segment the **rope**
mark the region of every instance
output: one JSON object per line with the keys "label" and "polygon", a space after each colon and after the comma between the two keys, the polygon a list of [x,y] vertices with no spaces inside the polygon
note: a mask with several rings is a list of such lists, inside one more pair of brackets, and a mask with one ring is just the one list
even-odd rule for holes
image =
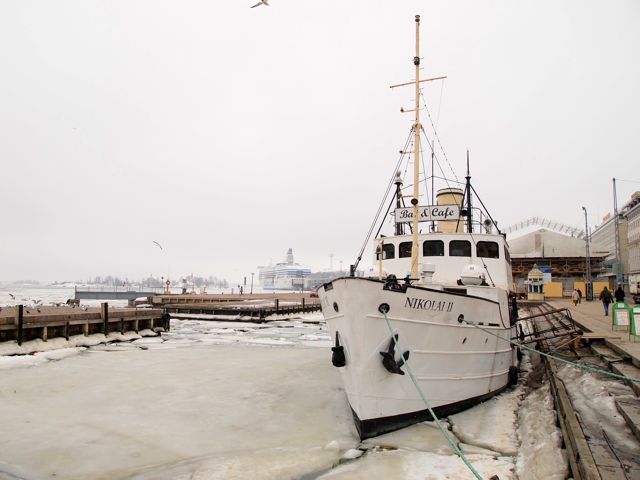
{"label": "rope", "polygon": [[[418,393],[440,431],[451,446],[456,454],[466,465],[478,480],[483,480],[481,475],[476,470],[466,457],[456,442],[452,439],[447,430],[443,427],[418,384],[416,379],[409,365],[408,361],[401,352],[401,357],[408,373]],[[402,352],[402,350],[390,324],[386,312],[382,312],[383,314],[392,339],[393,339],[396,350]]]}
{"label": "rope", "polygon": [[618,379],[636,383],[640,383],[640,378],[629,377],[586,365],[579,364],[535,349],[523,344],[508,339],[479,326],[473,322],[467,320],[461,317],[459,321],[463,322],[498,338],[511,344],[546,357],[586,371],[612,377]]}

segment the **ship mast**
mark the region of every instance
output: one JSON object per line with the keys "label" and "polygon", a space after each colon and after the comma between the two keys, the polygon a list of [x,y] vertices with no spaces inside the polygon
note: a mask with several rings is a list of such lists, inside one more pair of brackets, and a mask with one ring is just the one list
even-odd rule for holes
{"label": "ship mast", "polygon": [[418,239],[419,215],[418,211],[419,195],[419,182],[420,164],[419,160],[420,150],[420,132],[421,128],[419,112],[420,112],[420,99],[419,76],[420,72],[419,39],[420,15],[415,15],[416,33],[416,53],[413,61],[415,68],[415,112],[414,135],[414,164],[413,197],[411,201],[413,206],[412,231],[411,278],[418,278],[418,273],[419,243]]}

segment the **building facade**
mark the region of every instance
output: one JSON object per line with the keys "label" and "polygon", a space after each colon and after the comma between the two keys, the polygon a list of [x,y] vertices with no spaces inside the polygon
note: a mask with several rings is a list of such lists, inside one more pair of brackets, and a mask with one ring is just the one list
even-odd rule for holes
{"label": "building facade", "polygon": [[623,209],[627,224],[628,256],[628,284],[630,293],[637,295],[640,294],[640,192],[636,192],[632,196],[630,201]]}
{"label": "building facade", "polygon": [[640,294],[640,192],[635,192],[630,199],[620,210],[618,214],[618,224],[620,243],[620,259],[616,258],[615,216],[610,214],[604,217],[601,225],[595,227],[591,236],[591,242],[609,252],[604,263],[606,270],[605,274],[610,280],[610,286],[614,289],[617,283],[621,284],[632,294]]}

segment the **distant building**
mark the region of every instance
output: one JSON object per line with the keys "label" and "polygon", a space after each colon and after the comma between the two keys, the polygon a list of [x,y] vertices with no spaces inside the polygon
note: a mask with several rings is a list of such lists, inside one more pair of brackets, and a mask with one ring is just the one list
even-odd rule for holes
{"label": "distant building", "polygon": [[[567,294],[586,280],[586,243],[585,239],[559,233],[543,228],[508,240],[511,257],[514,287],[517,292],[523,293],[527,291],[527,275],[535,266],[543,275],[546,295],[559,297]],[[605,281],[602,275],[606,270],[602,265],[609,252],[596,245],[592,244],[590,250],[590,272],[592,281]],[[580,289],[585,293],[585,288],[583,284]]]}
{"label": "distant building", "polygon": [[295,262],[291,247],[289,248],[286,256],[285,261],[272,265],[258,267],[258,279],[259,283],[264,290],[301,290],[308,289],[307,283],[307,279],[311,274],[311,269],[307,266],[301,265]]}
{"label": "distant building", "polygon": [[640,294],[640,192],[635,192],[632,196],[630,201],[623,207],[622,211],[627,223],[628,262],[628,281],[629,289],[632,294]]}
{"label": "distant building", "polygon": [[616,259],[616,249],[615,216],[609,213],[603,219],[601,224],[596,226],[591,234],[591,243],[606,251],[607,255],[603,263],[605,270],[602,275],[608,278],[611,286],[614,286],[616,282],[616,275],[619,274],[622,279],[628,274],[628,260],[629,248],[627,233],[627,219],[620,214],[618,216],[618,226],[620,241],[620,259]]}

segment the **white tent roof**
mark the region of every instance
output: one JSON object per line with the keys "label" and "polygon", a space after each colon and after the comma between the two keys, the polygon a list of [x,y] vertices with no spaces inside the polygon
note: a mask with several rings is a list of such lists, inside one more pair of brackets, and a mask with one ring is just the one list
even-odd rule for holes
{"label": "white tent roof", "polygon": [[[582,239],[557,233],[543,228],[537,230],[516,238],[508,240],[511,256],[515,258],[557,258],[586,257],[586,241]],[[603,252],[602,249],[598,249],[591,247],[591,256],[596,257],[606,256],[608,252]]]}

